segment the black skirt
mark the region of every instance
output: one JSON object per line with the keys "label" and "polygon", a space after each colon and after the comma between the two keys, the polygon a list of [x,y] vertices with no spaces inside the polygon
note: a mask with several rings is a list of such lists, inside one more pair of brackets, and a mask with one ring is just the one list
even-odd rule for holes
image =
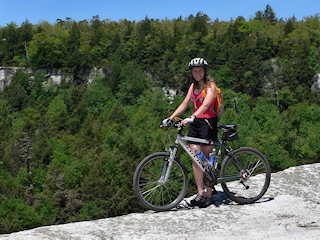
{"label": "black skirt", "polygon": [[[199,138],[203,139],[210,140],[218,141],[217,134],[217,121],[216,117],[212,118],[196,118],[194,122],[190,124],[189,129],[188,136],[191,137]],[[201,144],[189,141],[187,142],[190,144],[204,145],[206,144]]]}

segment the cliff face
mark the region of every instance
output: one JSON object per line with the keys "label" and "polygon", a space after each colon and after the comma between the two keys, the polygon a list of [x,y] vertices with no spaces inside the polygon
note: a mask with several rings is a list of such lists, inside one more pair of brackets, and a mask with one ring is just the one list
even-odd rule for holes
{"label": "cliff face", "polygon": [[320,73],[318,73],[314,76],[313,81],[314,79],[314,84],[312,85],[311,90],[314,91],[320,92]]}
{"label": "cliff face", "polygon": [[205,209],[192,209],[184,208],[182,203],[181,208],[161,213],[150,211],[112,218],[54,226],[43,227],[6,235],[0,235],[0,239],[21,239],[25,240],[46,239],[150,239],[171,239],[245,239],[305,239],[312,240],[320,239],[320,163],[290,168],[272,175],[270,187],[264,197],[255,204],[247,205],[239,205],[229,200],[218,185],[218,193],[215,197],[217,207],[212,205]]}
{"label": "cliff face", "polygon": [[10,84],[12,79],[14,75],[19,69],[23,69],[24,68],[14,67],[0,67],[0,91],[3,91],[4,87]]}
{"label": "cliff face", "polygon": [[[15,73],[20,69],[24,69],[26,68],[18,67],[1,67],[0,65],[0,91],[3,91],[4,88],[11,83],[11,81]],[[56,71],[46,75],[47,79],[52,81],[52,83],[57,84],[61,84],[62,79],[63,80],[68,81],[73,81],[72,76],[64,74],[59,70]],[[103,77],[107,74],[101,69],[94,68],[87,74],[86,78],[86,82],[90,82],[97,76]],[[320,92],[320,73],[317,73],[313,78],[313,84],[311,87],[311,91]],[[176,94],[176,90],[164,89],[165,92],[171,97]],[[265,87],[265,91],[273,91],[275,90],[271,87],[273,86],[271,82],[268,82]],[[30,73],[32,72],[31,69],[26,70]]]}
{"label": "cliff face", "polygon": [[[18,70],[24,69],[26,68],[18,67],[1,67],[0,65],[0,91],[3,91],[5,87],[9,85],[14,75]],[[60,72],[62,71],[58,70],[54,72],[46,75],[47,79],[52,81],[53,84],[61,84],[62,79],[63,80],[68,81],[72,81],[72,76],[65,74],[64,74]],[[105,74],[102,69],[93,68],[87,75],[86,78],[86,82],[90,82],[97,76],[103,77],[106,75]],[[33,71],[30,69],[25,70],[30,73]]]}

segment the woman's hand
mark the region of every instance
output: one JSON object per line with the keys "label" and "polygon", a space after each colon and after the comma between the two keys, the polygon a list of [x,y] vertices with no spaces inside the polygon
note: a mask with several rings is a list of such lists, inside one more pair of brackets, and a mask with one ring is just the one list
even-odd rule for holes
{"label": "woman's hand", "polygon": [[162,121],[162,126],[171,126],[172,123],[172,119],[171,118],[167,118]]}
{"label": "woman's hand", "polygon": [[184,126],[188,124],[191,123],[195,122],[194,121],[194,118],[190,117],[186,118],[180,123]]}

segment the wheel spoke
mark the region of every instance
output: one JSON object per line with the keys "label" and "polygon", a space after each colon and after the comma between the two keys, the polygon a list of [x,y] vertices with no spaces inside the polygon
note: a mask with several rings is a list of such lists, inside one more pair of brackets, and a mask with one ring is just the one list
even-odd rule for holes
{"label": "wheel spoke", "polygon": [[152,185],[156,183],[158,183],[158,181],[155,181],[151,182],[139,183],[139,186],[142,187],[147,188],[147,187]]}
{"label": "wheel spoke", "polygon": [[[263,196],[267,189],[269,185],[270,179],[270,167],[267,161],[263,155],[255,149],[243,147],[233,152],[235,159],[232,159],[232,155],[228,158],[227,158],[223,164],[221,172],[221,177],[228,177],[230,180],[226,179],[221,182],[223,188],[227,195],[232,199],[240,203],[250,203],[254,202]],[[241,176],[240,180],[232,180],[229,178],[232,176],[237,175],[237,174]],[[246,169],[239,170],[238,168],[240,162]]]}
{"label": "wheel spoke", "polygon": [[250,172],[250,176],[251,176],[255,169],[261,165],[263,165],[263,163],[260,159],[255,165],[253,168],[247,170]]}
{"label": "wheel spoke", "polygon": [[143,194],[147,194],[151,192],[155,192],[153,191],[155,190],[161,185],[158,185],[142,193]]}
{"label": "wheel spoke", "polygon": [[185,170],[180,163],[174,160],[171,169],[168,180],[165,182],[159,180],[162,179],[161,174],[166,174],[168,169],[164,165],[165,161],[167,161],[168,156],[162,153],[154,156],[148,159],[148,157],[139,165],[136,171],[134,179],[135,191],[139,200],[146,206],[151,209],[158,211],[164,211],[170,209],[179,203],[183,198],[186,192],[188,184],[187,178],[187,174]]}

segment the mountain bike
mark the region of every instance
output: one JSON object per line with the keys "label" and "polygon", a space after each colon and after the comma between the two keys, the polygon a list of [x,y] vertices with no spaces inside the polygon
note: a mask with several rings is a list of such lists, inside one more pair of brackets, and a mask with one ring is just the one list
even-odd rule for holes
{"label": "mountain bike", "polygon": [[[177,206],[185,197],[188,187],[188,177],[186,169],[184,165],[176,155],[179,145],[183,148],[197,165],[201,168],[204,173],[204,181],[207,186],[213,186],[220,182],[223,190],[230,199],[240,204],[250,204],[255,202],[261,198],[266,192],[270,184],[271,174],[270,164],[264,155],[259,151],[251,147],[241,147],[235,150],[226,147],[225,143],[238,139],[237,125],[233,124],[221,125],[217,126],[219,131],[223,131],[221,141],[214,141],[191,137],[181,135],[183,128],[181,118],[175,118],[171,126],[175,127],[178,131],[174,144],[172,144],[167,152],[160,152],[154,153],[146,157],[141,161],[136,169],[133,180],[134,190],[137,197],[143,205],[152,210],[157,211],[167,211]],[[188,145],[186,141],[191,141],[197,143],[202,143],[215,146],[217,152],[214,164],[210,166],[206,166],[191,149]],[[220,176],[218,176],[219,161],[223,151],[226,155],[220,167]]]}

